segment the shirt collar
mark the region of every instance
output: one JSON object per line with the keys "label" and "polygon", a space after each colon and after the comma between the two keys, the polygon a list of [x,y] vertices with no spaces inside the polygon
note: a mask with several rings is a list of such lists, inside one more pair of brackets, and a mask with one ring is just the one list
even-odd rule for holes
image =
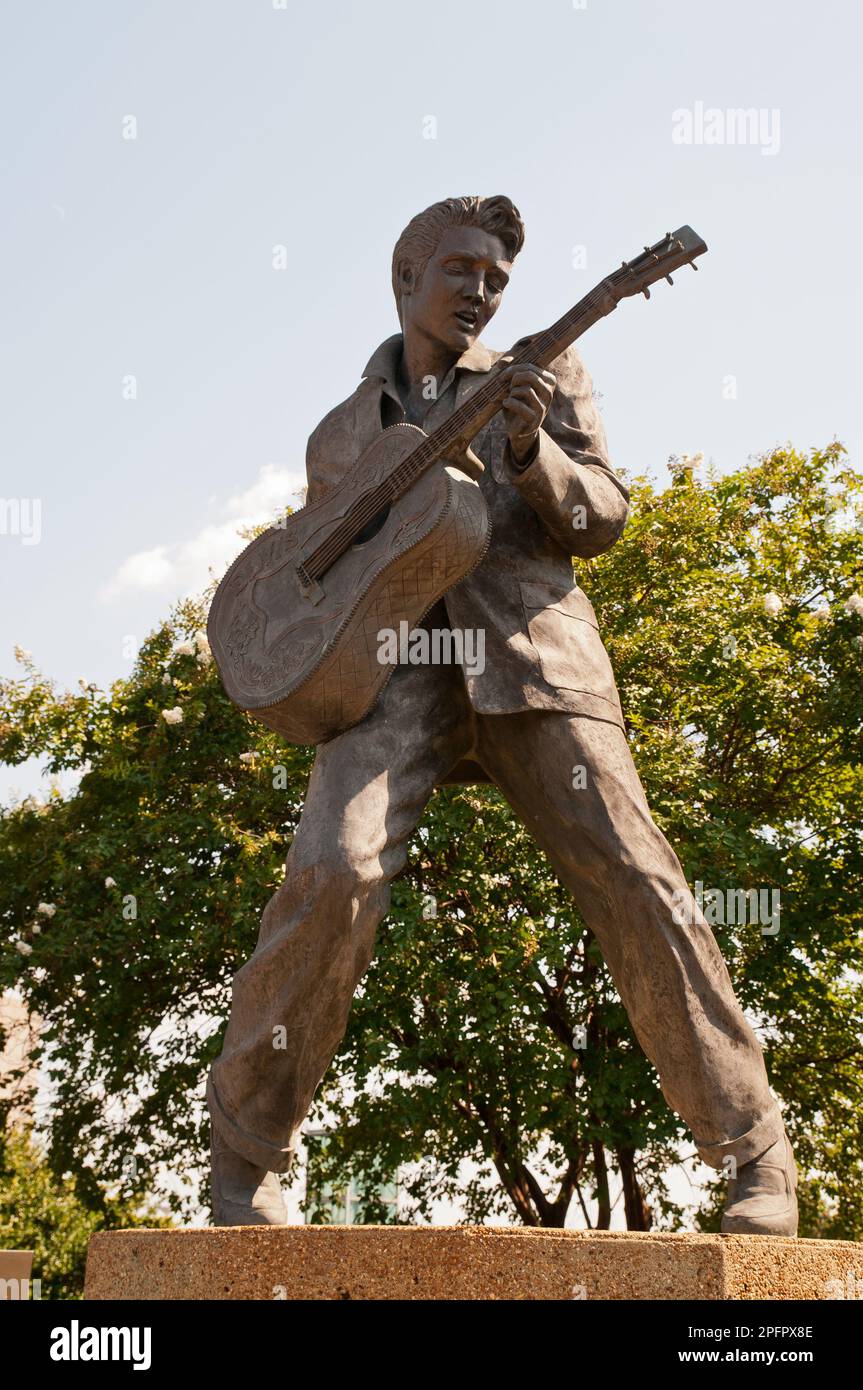
{"label": "shirt collar", "polygon": [[[400,400],[396,384],[398,367],[403,345],[403,334],[396,334],[383,342],[373,353],[362,374],[363,378],[377,378],[382,381],[384,389],[397,400]],[[496,359],[494,354],[477,339],[458,359],[441,385],[440,392],[446,390],[454,374],[463,370],[481,373],[490,371]]]}

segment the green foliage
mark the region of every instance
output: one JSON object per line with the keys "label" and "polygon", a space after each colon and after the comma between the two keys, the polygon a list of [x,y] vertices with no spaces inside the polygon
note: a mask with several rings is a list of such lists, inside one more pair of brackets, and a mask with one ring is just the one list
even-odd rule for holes
{"label": "green foliage", "polygon": [[[58,693],[25,661],[25,677],[2,687],[0,733],[7,762],[41,754],[52,773],[73,767],[82,773],[77,792],[65,800],[55,792],[42,804],[30,799],[6,812],[0,823],[0,874],[3,921],[33,955],[9,951],[2,960],[2,984],[19,979],[30,1006],[44,1021],[42,1062],[56,1091],[56,1113],[51,1132],[52,1161],[61,1168],[79,1168],[88,1151],[102,1180],[123,1183],[131,1155],[153,1175],[160,1163],[182,1173],[202,1142],[201,1106],[192,1104],[203,1071],[219,1049],[212,1019],[226,1011],[228,981],[252,949],[261,907],[278,880],[280,860],[299,812],[310,754],[281,748],[229,705],[208,655],[182,634],[194,634],[204,622],[201,607],[187,603],[142,646],[133,674],[106,692]],[[288,768],[288,790],[277,794],[259,768],[281,762]],[[167,724],[163,710],[183,709],[183,723]],[[39,914],[39,902],[55,907],[54,915]],[[251,765],[240,760],[251,749],[259,755]]]}
{"label": "green foliage", "polygon": [[134,1203],[103,1198],[102,1209],[95,1210],[80,1199],[73,1174],[53,1174],[33,1136],[16,1127],[0,1143],[0,1248],[34,1251],[32,1279],[41,1281],[41,1298],[58,1300],[80,1299],[83,1295],[87,1247],[91,1235],[102,1228],[164,1225],[169,1224],[150,1212],[140,1213]]}
{"label": "green foliage", "polygon": [[[803,1233],[863,1237],[861,1046],[861,687],[863,618],[851,598],[863,585],[860,481],[835,445],[805,455],[783,448],[732,475],[699,480],[681,466],[665,491],[636,479],[632,519],[620,544],[578,570],[600,617],[622,692],[633,750],[655,815],[681,857],[688,879],[721,889],[779,888],[782,931],[771,938],[754,926],[716,926],[740,999],[755,1017],[803,1173]],[[205,650],[191,640],[203,624],[204,607],[186,603],[143,646],[131,676],[105,691],[59,692],[23,657],[23,675],[0,686],[0,757],[10,764],[38,754],[52,771],[81,771],[77,792],[7,808],[0,820],[0,916],[10,943],[0,960],[0,985],[17,985],[46,1024],[41,1060],[57,1089],[49,1136],[52,1168],[73,1171],[93,1202],[100,1183],[133,1195],[123,1160],[136,1153],[141,1182],[155,1189],[158,1164],[184,1174],[203,1153],[202,1082],[227,1011],[229,978],[249,954],[301,810],[311,752],[287,748],[229,704]],[[655,1076],[637,1045],[595,945],[542,857],[496,791],[477,787],[437,792],[416,835],[346,1035],[312,1113],[335,1113],[338,1133],[316,1156],[315,1182],[341,1188],[350,1168],[385,1178],[402,1166],[404,1195],[419,1218],[440,1198],[457,1197],[471,1219],[514,1216],[530,1224],[561,1225],[571,1202],[598,1201],[599,1225],[607,1225],[609,1171],[621,1174],[629,1226],[680,1224],[681,1212],[668,1196],[664,1176],[686,1134],[661,1097]],[[367,1183],[367,1217],[387,1217]],[[717,1224],[715,1192],[701,1213],[704,1226]],[[183,723],[168,724],[161,711],[177,707]],[[845,525],[837,501],[857,512]]]}

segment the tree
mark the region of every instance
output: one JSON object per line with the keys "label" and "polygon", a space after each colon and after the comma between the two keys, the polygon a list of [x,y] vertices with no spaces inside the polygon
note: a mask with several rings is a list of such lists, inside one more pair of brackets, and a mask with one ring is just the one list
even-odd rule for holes
{"label": "tree", "polygon": [[80,1198],[74,1174],[57,1175],[51,1170],[37,1141],[26,1129],[17,1126],[0,1139],[0,1247],[34,1251],[32,1282],[39,1280],[39,1296],[44,1299],[65,1300],[83,1297],[86,1256],[90,1237],[101,1228],[170,1225],[152,1210],[140,1211],[137,1203],[104,1197],[99,1209]]}
{"label": "tree", "polygon": [[[758,1021],[770,1073],[803,1171],[801,1230],[806,1234],[863,1236],[861,1101],[861,674],[863,637],[861,483],[835,444],[807,455],[781,448],[731,475],[700,480],[690,463],[676,463],[673,484],[658,492],[645,477],[633,482],[633,515],[622,542],[578,572],[596,607],[621,688],[631,744],[656,818],[678,851],[688,877],[722,893],[755,888],[781,892],[781,930],[713,918],[740,999]],[[0,686],[0,755],[8,764],[41,755],[52,772],[73,768],[83,773],[75,793],[7,808],[0,821],[0,914],[9,934],[0,983],[16,984],[46,1023],[42,1058],[57,1090],[49,1133],[52,1166],[123,1186],[124,1159],[138,1155],[140,1184],[166,1163],[183,1173],[203,1150],[202,1085],[227,1010],[229,977],[248,956],[300,813],[312,752],[287,747],[227,702],[201,636],[205,607],[186,602],[143,644],[132,675],[107,691],[58,692],[21,652],[23,676]],[[502,1216],[534,1225],[561,1225],[573,1200],[603,1228],[610,1220],[610,1173],[619,1173],[629,1227],[680,1224],[663,1177],[687,1137],[635,1040],[595,944],[534,844],[495,791],[481,786],[437,791],[416,835],[340,1051],[315,1102],[338,1120],[332,1142],[317,1149],[315,1183],[342,1186],[350,1168],[383,1178],[410,1164],[404,1196],[418,1219],[437,1197],[457,1194],[471,1220]],[[706,1229],[718,1223],[718,1184],[700,1214]],[[387,1219],[367,1183],[364,1218]]]}

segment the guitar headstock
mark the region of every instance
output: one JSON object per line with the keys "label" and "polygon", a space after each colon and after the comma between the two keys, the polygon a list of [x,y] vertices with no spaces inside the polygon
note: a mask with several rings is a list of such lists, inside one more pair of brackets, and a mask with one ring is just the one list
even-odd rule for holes
{"label": "guitar headstock", "polygon": [[641,254],[625,263],[609,277],[616,299],[642,293],[649,299],[649,286],[663,278],[667,278],[671,284],[671,272],[688,263],[697,270],[693,260],[707,251],[707,245],[690,226],[686,225],[667,235],[652,246],[646,247]]}

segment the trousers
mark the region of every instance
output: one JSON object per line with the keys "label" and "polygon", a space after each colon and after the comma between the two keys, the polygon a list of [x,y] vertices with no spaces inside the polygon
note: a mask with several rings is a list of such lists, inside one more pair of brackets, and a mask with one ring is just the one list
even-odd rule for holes
{"label": "trousers", "polygon": [[221,1055],[212,1064],[206,1090],[211,1119],[231,1148],[257,1165],[278,1173],[288,1170],[311,1102],[345,1032],[354,991],[371,962],[377,926],[388,911],[391,881],[406,863],[407,844],[436,785],[465,757],[478,762],[545,852],[596,939],[637,1036],[669,1104],[689,1128],[701,1159],[718,1169],[729,1155],[740,1165],[758,1156],[781,1136],[784,1124],[769,1086],[761,1048],[742,1012],[715,937],[691,896],[679,861],[652,817],[623,730],[614,722],[550,709],[481,716],[472,711],[458,666],[397,667],[377,706],[365,721],[318,748],[299,825],[289,852],[284,880],[264,909],[255,952],[234,977],[231,1012]]}

